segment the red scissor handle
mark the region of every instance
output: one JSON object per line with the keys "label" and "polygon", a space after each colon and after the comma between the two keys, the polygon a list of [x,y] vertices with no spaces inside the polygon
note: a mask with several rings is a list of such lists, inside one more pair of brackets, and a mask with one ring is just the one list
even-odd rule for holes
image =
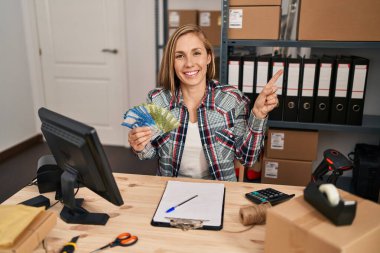
{"label": "red scissor handle", "polygon": [[111,247],[117,246],[121,246],[125,247],[126,246],[130,246],[136,243],[138,239],[138,237],[133,235],[133,236],[129,233],[123,233],[119,235],[118,235],[115,241],[113,242]]}
{"label": "red scissor handle", "polygon": [[127,233],[122,233],[117,236],[117,239],[120,240],[124,240],[129,238],[130,236],[131,238],[131,234],[126,232]]}

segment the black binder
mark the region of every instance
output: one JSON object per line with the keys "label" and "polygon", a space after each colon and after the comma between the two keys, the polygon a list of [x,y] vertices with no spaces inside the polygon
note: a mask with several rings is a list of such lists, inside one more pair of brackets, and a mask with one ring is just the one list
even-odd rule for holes
{"label": "black binder", "polygon": [[350,80],[350,88],[348,96],[347,118],[346,123],[352,125],[361,125],[362,123],[365,94],[367,78],[369,64],[369,60],[365,58],[353,56],[352,59],[351,71]]}
{"label": "black binder", "polygon": [[333,76],[334,58],[332,57],[324,56],[320,58],[319,69],[319,74],[318,81],[316,85],[316,92],[314,112],[314,122],[321,123],[327,123],[329,120],[330,107],[330,102],[331,86],[333,82]]}
{"label": "black binder", "polygon": [[244,56],[242,59],[243,63],[242,72],[242,83],[241,81],[242,89],[243,93],[250,99],[250,108],[252,108],[254,104],[254,94],[253,96],[254,90],[254,81],[255,63],[256,57],[252,55],[248,55],[250,56]]}
{"label": "black binder", "polygon": [[307,59],[305,57],[302,62],[302,88],[300,94],[298,121],[303,122],[313,122],[314,101],[315,85],[318,77],[317,73],[318,59],[314,58]]}
{"label": "black binder", "polygon": [[285,81],[286,79],[284,75],[285,75],[286,71],[286,58],[284,58],[280,55],[277,55],[272,57],[271,66],[269,70],[270,74],[270,78],[269,79],[274,75],[280,70],[283,70],[283,75],[280,76],[277,81],[276,84],[278,88],[277,92],[277,97],[279,102],[279,106],[273,109],[269,114],[269,119],[272,120],[282,120],[283,118],[284,96]]}
{"label": "black binder", "polygon": [[286,88],[284,94],[284,106],[283,121],[298,121],[298,114],[299,98],[300,88],[301,68],[302,58],[288,58],[286,66],[287,71],[286,74]]}
{"label": "black binder", "polygon": [[269,73],[270,69],[271,55],[263,55],[257,57],[255,68],[254,82],[254,86],[253,101],[255,101],[258,95],[259,95],[263,88],[267,83],[269,79],[270,71]]}
{"label": "black binder", "polygon": [[230,56],[228,60],[228,84],[233,86],[241,90],[241,83],[242,67],[242,63],[241,56],[236,56],[232,55],[234,56]]}
{"label": "black binder", "polygon": [[334,68],[334,83],[332,91],[330,122],[336,124],[345,124],[346,120],[348,99],[349,79],[350,67],[352,62],[351,58],[345,57],[337,57]]}

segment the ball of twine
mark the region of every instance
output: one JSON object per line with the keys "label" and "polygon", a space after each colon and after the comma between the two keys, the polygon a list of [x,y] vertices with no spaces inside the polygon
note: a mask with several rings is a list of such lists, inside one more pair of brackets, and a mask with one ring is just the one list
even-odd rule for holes
{"label": "ball of twine", "polygon": [[267,202],[259,205],[254,205],[240,208],[239,215],[240,213],[240,220],[242,224],[246,226],[251,225],[259,224],[264,224],[266,219],[266,213],[267,209],[271,207],[271,203]]}

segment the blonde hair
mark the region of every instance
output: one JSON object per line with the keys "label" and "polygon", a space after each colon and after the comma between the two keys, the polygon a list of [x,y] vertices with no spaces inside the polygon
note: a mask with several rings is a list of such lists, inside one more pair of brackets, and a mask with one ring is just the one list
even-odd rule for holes
{"label": "blonde hair", "polygon": [[211,62],[207,66],[206,79],[207,81],[213,79],[215,75],[215,67],[214,54],[213,49],[211,44],[208,40],[206,36],[199,26],[191,24],[187,24],[189,25],[184,25],[178,28],[170,37],[165,48],[163,56],[161,62],[161,66],[159,72],[158,81],[160,86],[166,89],[171,91],[172,95],[174,95],[176,90],[179,86],[179,80],[175,72],[174,67],[175,53],[175,49],[178,39],[182,36],[189,33],[194,33],[203,43],[206,50],[207,54],[211,56]]}

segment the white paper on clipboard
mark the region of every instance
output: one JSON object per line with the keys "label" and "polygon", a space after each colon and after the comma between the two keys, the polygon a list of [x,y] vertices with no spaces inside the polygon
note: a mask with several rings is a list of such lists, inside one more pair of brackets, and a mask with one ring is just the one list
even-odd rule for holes
{"label": "white paper on clipboard", "polygon": [[[189,219],[198,220],[204,220],[203,225],[213,227],[221,227],[223,222],[224,194],[224,184],[218,183],[181,182],[179,181],[168,181],[159,205],[153,218],[153,222],[158,223],[169,223],[169,218]],[[168,209],[190,198],[195,195],[199,195],[197,197],[176,208],[175,210],[169,213],[165,213]]]}

